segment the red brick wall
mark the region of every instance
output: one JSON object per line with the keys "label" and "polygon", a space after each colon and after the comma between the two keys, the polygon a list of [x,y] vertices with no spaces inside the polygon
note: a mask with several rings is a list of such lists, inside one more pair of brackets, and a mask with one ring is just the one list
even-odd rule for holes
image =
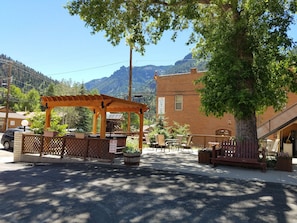
{"label": "red brick wall", "polygon": [[[178,122],[180,124],[190,124],[190,130],[192,134],[200,134],[215,135],[215,131],[218,129],[226,129],[230,130],[232,135],[236,134],[235,133],[234,124],[234,119],[232,115],[226,115],[222,118],[208,117],[203,114],[200,110],[200,101],[199,96],[195,89],[199,86],[194,86],[194,80],[196,80],[204,74],[198,71],[197,73],[195,69],[192,69],[190,73],[178,74],[174,75],[162,76],[158,76],[156,79],[156,88],[157,112],[158,110],[158,97],[165,97],[165,117],[169,125],[172,125],[174,121]],[[183,95],[183,107],[182,111],[175,111],[175,95]]]}
{"label": "red brick wall", "polygon": [[[192,69],[190,73],[186,73],[164,76],[156,76],[156,96],[157,114],[158,112],[158,97],[165,97],[165,117],[169,125],[173,125],[174,120],[180,124],[189,124],[191,133],[194,134],[198,134],[215,135],[215,131],[218,129],[226,129],[230,130],[232,135],[235,136],[235,123],[233,115],[228,114],[221,118],[217,118],[212,116],[208,117],[203,114],[200,110],[200,101],[199,96],[195,89],[198,88],[193,82],[203,75],[203,72],[197,72],[196,69]],[[277,114],[272,108],[268,108],[264,114],[258,115],[257,120],[257,124],[260,125],[267,121]],[[183,95],[183,107],[182,111],[175,111],[175,95]],[[290,92],[287,107],[291,106],[297,102],[297,95]]]}

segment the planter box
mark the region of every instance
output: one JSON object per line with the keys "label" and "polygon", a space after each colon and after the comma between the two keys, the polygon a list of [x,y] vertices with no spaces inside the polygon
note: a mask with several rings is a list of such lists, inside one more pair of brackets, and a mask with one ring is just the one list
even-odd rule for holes
{"label": "planter box", "polygon": [[58,132],[56,131],[44,131],[44,132],[43,136],[48,137],[54,137],[58,135]]}
{"label": "planter box", "polygon": [[85,133],[75,133],[75,137],[78,138],[82,139],[85,138]]}
{"label": "planter box", "polygon": [[125,165],[134,166],[138,166],[140,162],[141,153],[124,153],[124,163]]}
{"label": "planter box", "polygon": [[284,171],[292,172],[293,171],[292,166],[292,157],[291,159],[289,158],[279,158],[278,156],[275,169],[277,170]]}

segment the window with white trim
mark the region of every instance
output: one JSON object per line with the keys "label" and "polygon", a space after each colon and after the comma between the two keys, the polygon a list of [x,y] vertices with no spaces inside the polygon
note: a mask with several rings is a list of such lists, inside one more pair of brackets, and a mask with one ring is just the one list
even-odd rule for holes
{"label": "window with white trim", "polygon": [[175,110],[178,111],[182,111],[183,109],[183,95],[176,95],[175,98]]}
{"label": "window with white trim", "polygon": [[158,115],[164,115],[165,113],[165,97],[159,97],[158,100]]}

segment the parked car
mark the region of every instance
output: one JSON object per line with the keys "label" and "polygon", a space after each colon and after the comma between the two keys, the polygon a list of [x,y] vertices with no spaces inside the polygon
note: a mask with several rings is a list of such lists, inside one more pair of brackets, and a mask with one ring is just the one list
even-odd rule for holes
{"label": "parked car", "polygon": [[[9,129],[4,132],[1,139],[1,144],[3,145],[4,149],[8,150],[9,149],[13,149],[14,143],[14,133],[17,132],[22,132],[25,130],[22,128],[11,128],[13,129]],[[26,132],[31,130],[27,129],[26,128]]]}

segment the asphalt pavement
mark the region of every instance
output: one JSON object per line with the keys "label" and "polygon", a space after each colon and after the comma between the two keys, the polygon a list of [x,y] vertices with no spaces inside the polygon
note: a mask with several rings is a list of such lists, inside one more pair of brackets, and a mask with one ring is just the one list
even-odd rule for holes
{"label": "asphalt pavement", "polygon": [[[198,164],[195,152],[185,151],[179,152],[175,151],[157,152],[153,149],[147,149],[142,156],[140,167],[127,167],[122,164],[122,159],[118,158],[114,164],[82,163],[57,164],[41,163],[12,163],[12,152],[0,150],[0,223],[53,222],[57,223],[72,222],[78,223],[93,222],[118,222],[122,223],[131,222],[233,222],[296,222],[297,208],[297,191],[296,184],[291,183],[296,176],[296,169],[291,173],[269,170],[265,174],[260,171],[241,168],[220,166],[213,168],[208,165]],[[263,178],[270,174],[283,180],[276,183],[271,181],[271,177]],[[288,176],[292,176],[289,182],[286,182]]]}

